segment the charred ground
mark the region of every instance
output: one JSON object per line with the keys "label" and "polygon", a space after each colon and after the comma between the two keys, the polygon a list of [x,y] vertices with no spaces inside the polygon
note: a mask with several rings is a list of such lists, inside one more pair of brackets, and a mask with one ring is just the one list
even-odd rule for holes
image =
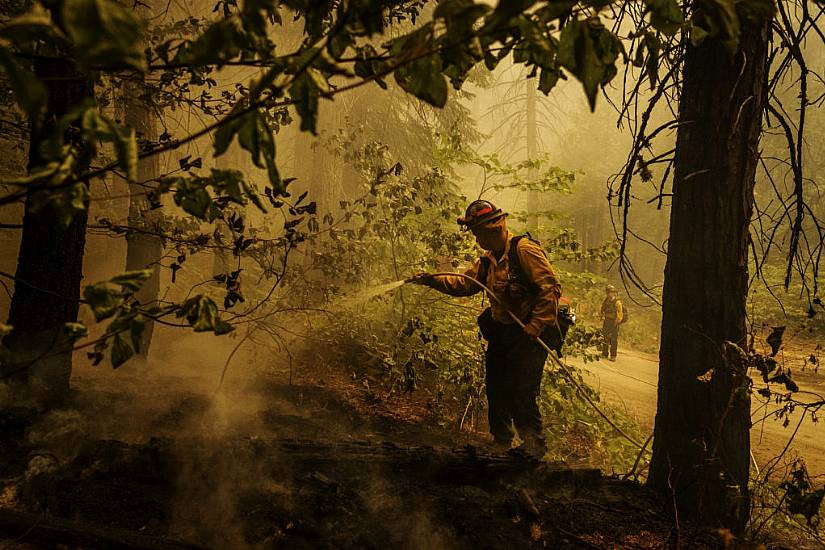
{"label": "charred ground", "polygon": [[[0,526],[7,548],[53,548],[59,544],[87,548],[509,548],[658,548],[690,541],[691,547],[713,547],[719,538],[675,524],[663,504],[635,483],[607,477],[586,465],[536,464],[515,453],[492,454],[482,434],[456,431],[428,420],[426,407],[408,398],[389,398],[376,403],[363,383],[340,371],[311,369],[296,373],[292,385],[281,382],[283,377],[265,376],[220,391],[193,389],[192,380],[169,375],[136,386],[131,379],[95,376],[79,379],[70,406],[41,417],[25,407],[4,410],[0,422],[4,444],[1,455],[3,484]],[[138,393],[153,399],[134,399]]]}

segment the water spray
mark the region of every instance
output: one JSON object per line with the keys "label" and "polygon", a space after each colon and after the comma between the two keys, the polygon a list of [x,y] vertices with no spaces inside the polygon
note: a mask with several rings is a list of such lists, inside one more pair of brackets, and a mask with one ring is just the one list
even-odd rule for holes
{"label": "water spray", "polygon": [[[561,360],[554,350],[553,350],[542,340],[540,336],[536,336],[536,341],[547,351],[549,356],[555,364],[574,386],[579,393],[592,408],[618,433],[625,439],[644,451],[647,445],[642,445],[624,431],[611,420],[592,399],[587,392],[575,378],[569,368]],[[443,273],[426,274],[428,277],[447,276],[454,276],[461,277],[470,281],[486,291],[490,298],[503,308],[518,326],[524,329],[525,325],[519,317],[515,315],[491,289],[473,277],[462,273]],[[402,281],[405,283],[419,284],[420,279],[417,275]]]}

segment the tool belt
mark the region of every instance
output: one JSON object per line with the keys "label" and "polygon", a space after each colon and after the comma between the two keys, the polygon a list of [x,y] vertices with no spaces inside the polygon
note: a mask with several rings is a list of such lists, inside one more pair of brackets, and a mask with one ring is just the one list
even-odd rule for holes
{"label": "tool belt", "polygon": [[[477,321],[480,332],[483,338],[489,342],[500,341],[506,336],[512,334],[512,329],[506,325],[505,325],[494,320],[491,309],[492,308],[488,307],[478,316]],[[517,325],[511,325],[517,328]]]}
{"label": "tool belt", "polygon": [[[491,308],[487,307],[482,313],[477,320],[482,337],[490,343],[515,343],[520,336],[526,336],[521,327],[516,324],[505,324],[498,322],[493,318]],[[561,350],[567,330],[575,321],[575,316],[566,308],[559,308],[556,325],[546,327],[540,335],[541,340],[561,357]]]}

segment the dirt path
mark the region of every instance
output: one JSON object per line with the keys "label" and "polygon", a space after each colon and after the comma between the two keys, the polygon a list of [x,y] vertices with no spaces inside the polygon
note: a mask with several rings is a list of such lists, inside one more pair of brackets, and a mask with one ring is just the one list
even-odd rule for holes
{"label": "dirt path", "polygon": [[[621,349],[617,362],[602,361],[584,366],[578,363],[588,374],[585,379],[602,393],[604,401],[626,410],[638,419],[643,426],[652,428],[656,409],[658,366],[656,356]],[[757,463],[761,467],[782,451],[800,420],[800,411],[794,412],[787,427],[783,427],[783,419],[774,419],[773,412],[779,407],[774,404],[764,407],[762,397],[754,396],[752,417],[754,425],[751,435],[752,451]],[[803,421],[785,457],[792,457],[796,453],[805,459],[811,475],[825,474],[825,427],[820,423],[812,423],[809,416]],[[794,375],[802,391],[811,391],[821,394],[825,393],[825,377],[802,373]]]}

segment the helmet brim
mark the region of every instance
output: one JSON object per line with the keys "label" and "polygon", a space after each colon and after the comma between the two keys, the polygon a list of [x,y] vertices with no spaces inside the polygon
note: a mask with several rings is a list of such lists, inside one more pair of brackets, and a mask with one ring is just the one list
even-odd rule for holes
{"label": "helmet brim", "polygon": [[499,220],[505,218],[507,214],[498,209],[494,211],[479,217],[472,218],[469,220],[463,217],[458,219],[457,221],[463,231],[470,231]]}

